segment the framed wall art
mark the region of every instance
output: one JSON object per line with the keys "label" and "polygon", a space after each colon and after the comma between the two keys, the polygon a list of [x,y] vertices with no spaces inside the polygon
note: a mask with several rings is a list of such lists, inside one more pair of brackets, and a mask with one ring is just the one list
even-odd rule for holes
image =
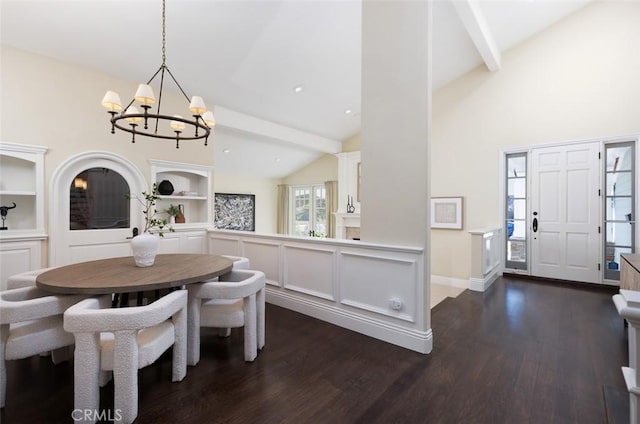
{"label": "framed wall art", "polygon": [[215,193],[214,204],[214,224],[215,228],[220,229],[247,231],[255,231],[255,195],[251,194],[241,194]]}
{"label": "framed wall art", "polygon": [[462,197],[437,197],[431,199],[430,218],[431,216],[431,228],[452,229],[462,229]]}

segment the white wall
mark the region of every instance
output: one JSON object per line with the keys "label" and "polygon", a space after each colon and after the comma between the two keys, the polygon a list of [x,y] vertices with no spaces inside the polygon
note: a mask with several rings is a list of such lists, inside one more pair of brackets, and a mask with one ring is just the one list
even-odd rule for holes
{"label": "white wall", "polygon": [[293,185],[316,184],[321,184],[327,181],[338,181],[338,165],[337,156],[330,154],[325,154],[315,161],[308,165],[289,175],[283,179],[283,184]]}
{"label": "white wall", "polygon": [[361,133],[358,133],[354,135],[342,141],[342,152],[346,152],[357,151],[361,150]]}
{"label": "white wall", "polygon": [[256,232],[276,234],[277,212],[277,185],[280,184],[280,180],[255,177],[243,175],[229,174],[214,172],[214,192],[221,193],[254,194],[256,203]]}
{"label": "white wall", "polygon": [[464,196],[464,231],[436,230],[431,231],[432,249],[432,274],[463,279],[470,278],[471,237],[466,230],[499,225],[499,150],[520,146],[640,133],[640,118],[638,104],[640,97],[640,2],[596,2],[548,29],[537,36],[503,54],[501,71],[490,73],[482,66],[434,93],[433,104],[433,143],[431,148],[432,196]]}

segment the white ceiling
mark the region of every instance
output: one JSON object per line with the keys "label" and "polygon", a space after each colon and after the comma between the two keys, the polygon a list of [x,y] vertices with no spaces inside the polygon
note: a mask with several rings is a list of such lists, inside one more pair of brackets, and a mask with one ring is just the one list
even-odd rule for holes
{"label": "white ceiling", "polygon": [[[361,1],[239,1],[167,0],[166,24],[167,64],[186,92],[203,96],[208,105],[212,104],[321,137],[342,141],[360,131],[360,57]],[[1,40],[4,44],[94,69],[135,82],[146,82],[161,63],[161,0],[2,0],[0,7]],[[215,130],[216,170],[274,177],[285,176],[323,154],[309,146],[221,127]],[[586,5],[590,0],[453,0],[461,4],[478,8],[486,23],[485,27],[498,50],[503,52]],[[433,88],[438,88],[482,64],[483,60],[451,0],[433,1]],[[304,88],[299,94],[292,89],[298,84]],[[354,112],[348,115],[344,113],[347,108]]]}

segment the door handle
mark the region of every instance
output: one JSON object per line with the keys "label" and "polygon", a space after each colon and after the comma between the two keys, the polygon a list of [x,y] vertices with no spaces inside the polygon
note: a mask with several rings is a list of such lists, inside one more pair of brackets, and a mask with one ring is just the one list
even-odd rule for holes
{"label": "door handle", "polygon": [[537,232],[538,228],[538,222],[537,218],[535,218],[533,219],[532,228],[533,232]]}
{"label": "door handle", "polygon": [[134,227],[132,231],[132,236],[130,237],[125,238],[127,239],[131,239],[135,237],[139,234],[139,231],[137,227]]}

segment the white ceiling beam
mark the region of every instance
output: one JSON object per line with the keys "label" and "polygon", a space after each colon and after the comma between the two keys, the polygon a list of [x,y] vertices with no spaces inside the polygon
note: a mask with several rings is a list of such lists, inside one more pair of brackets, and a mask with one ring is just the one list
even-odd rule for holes
{"label": "white ceiling beam", "polygon": [[478,3],[474,0],[453,0],[452,3],[458,14],[464,26],[482,58],[487,67],[491,72],[498,71],[501,66],[501,53],[495,42],[491,31],[482,12]]}
{"label": "white ceiling beam", "polygon": [[224,127],[278,140],[315,151],[334,154],[342,151],[342,143],[336,140],[330,139],[261,119],[216,105],[214,109],[216,122],[216,126]]}

